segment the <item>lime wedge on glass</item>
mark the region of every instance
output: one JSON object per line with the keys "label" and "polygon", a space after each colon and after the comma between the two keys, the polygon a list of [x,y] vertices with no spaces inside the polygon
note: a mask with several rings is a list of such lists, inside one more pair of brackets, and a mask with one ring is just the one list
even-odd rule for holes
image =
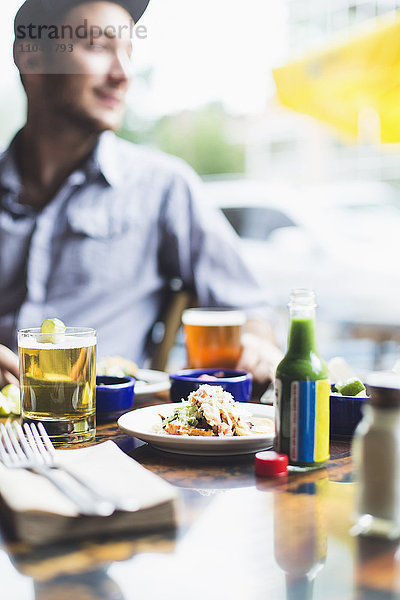
{"label": "lime wedge on glass", "polygon": [[64,324],[60,319],[56,318],[51,318],[44,321],[41,326],[41,343],[51,343],[56,344],[62,342],[65,334],[66,328]]}
{"label": "lime wedge on glass", "polygon": [[6,398],[9,408],[9,412],[19,416],[20,412],[20,390],[18,386],[11,384],[7,384],[1,391],[1,395]]}
{"label": "lime wedge on glass", "polygon": [[359,379],[355,378],[351,378],[338,387],[338,392],[344,396],[356,396],[361,392],[365,391],[365,387]]}

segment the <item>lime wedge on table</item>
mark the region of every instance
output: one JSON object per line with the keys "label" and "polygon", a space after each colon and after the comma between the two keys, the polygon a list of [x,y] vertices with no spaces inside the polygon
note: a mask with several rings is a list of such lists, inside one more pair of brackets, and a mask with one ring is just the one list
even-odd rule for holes
{"label": "lime wedge on table", "polygon": [[44,321],[41,326],[41,341],[44,343],[60,343],[65,335],[66,327],[60,319],[56,318],[51,318]]}
{"label": "lime wedge on table", "polygon": [[3,416],[8,416],[11,412],[11,404],[7,398],[0,392],[0,417]]}
{"label": "lime wedge on table", "polygon": [[7,384],[1,391],[1,395],[6,399],[9,409],[9,413],[12,413],[16,415],[20,415],[20,391],[18,386],[11,384]]}
{"label": "lime wedge on table", "polygon": [[365,387],[359,379],[355,378],[351,378],[338,387],[338,392],[344,396],[355,396],[361,392],[365,391]]}

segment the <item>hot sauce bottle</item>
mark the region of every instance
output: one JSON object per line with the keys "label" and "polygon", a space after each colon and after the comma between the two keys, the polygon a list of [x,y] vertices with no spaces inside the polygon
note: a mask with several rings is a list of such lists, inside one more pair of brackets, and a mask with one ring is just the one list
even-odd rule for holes
{"label": "hot sauce bottle", "polygon": [[315,313],[316,305],[314,292],[310,290],[294,290],[289,298],[290,322],[287,353],[277,368],[276,381],[275,418],[276,434],[274,446],[277,451],[288,455],[289,464],[301,470],[322,467],[329,457],[329,404],[330,388],[327,366],[317,352],[315,334]]}

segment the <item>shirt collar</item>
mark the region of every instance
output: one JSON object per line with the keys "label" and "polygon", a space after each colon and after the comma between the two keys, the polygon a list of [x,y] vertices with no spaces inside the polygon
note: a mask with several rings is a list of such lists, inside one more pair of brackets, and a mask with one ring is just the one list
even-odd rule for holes
{"label": "shirt collar", "polygon": [[95,168],[102,174],[104,178],[111,187],[119,187],[123,182],[123,174],[118,161],[118,152],[116,136],[114,132],[106,131],[100,135],[97,145],[95,149],[93,159]]}
{"label": "shirt collar", "polygon": [[[118,156],[116,138],[115,134],[109,130],[100,135],[92,156],[89,159],[82,167],[75,172],[82,175],[82,171],[89,175],[96,175],[100,173],[111,187],[118,187],[122,182],[122,172],[118,163]],[[15,136],[8,147],[0,157],[0,187],[18,194],[21,190],[21,180],[17,165],[16,155],[19,141],[20,131]]]}
{"label": "shirt collar", "polygon": [[15,136],[6,150],[0,155],[0,188],[14,192],[19,194],[21,187],[21,181],[17,166],[17,162],[16,157],[18,141],[20,133],[19,131]]}

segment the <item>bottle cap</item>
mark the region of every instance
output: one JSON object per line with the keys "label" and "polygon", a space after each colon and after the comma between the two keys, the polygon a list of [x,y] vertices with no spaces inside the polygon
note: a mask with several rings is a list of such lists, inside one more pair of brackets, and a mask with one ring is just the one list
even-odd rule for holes
{"label": "bottle cap", "polygon": [[373,406],[378,408],[389,409],[400,408],[400,378],[399,374],[392,372],[373,372],[368,375],[366,379],[366,386],[370,396],[369,403]]}
{"label": "bottle cap", "polygon": [[265,451],[256,453],[255,458],[255,474],[262,477],[273,477],[282,476],[287,474],[288,456],[284,454],[280,454],[274,451]]}

